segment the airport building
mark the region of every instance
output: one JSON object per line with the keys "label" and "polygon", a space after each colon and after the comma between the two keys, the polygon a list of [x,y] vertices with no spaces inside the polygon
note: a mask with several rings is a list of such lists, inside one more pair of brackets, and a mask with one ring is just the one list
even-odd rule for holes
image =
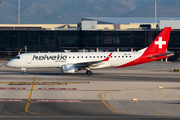
{"label": "airport building", "polygon": [[71,52],[89,52],[96,51],[96,52],[108,50],[113,51],[136,51],[143,48],[148,46],[151,43],[164,27],[172,27],[172,30],[170,38],[168,47],[168,51],[173,51],[175,55],[168,60],[180,60],[180,18],[157,18],[157,22],[155,23],[153,18],[91,18],[83,17],[81,23],[75,24],[0,24],[0,59],[5,58],[11,58],[18,54],[18,52],[63,52],[64,50],[68,50]]}

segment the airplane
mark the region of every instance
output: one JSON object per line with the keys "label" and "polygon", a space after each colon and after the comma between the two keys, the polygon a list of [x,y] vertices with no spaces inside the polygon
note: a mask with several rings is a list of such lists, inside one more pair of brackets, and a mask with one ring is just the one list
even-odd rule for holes
{"label": "airplane", "polygon": [[171,31],[171,27],[165,27],[154,40],[150,45],[150,46],[145,48],[138,51],[130,52],[71,52],[49,53],[25,53],[18,55],[17,56],[6,63],[5,66],[10,67],[17,68],[21,68],[22,71],[25,76],[26,72],[26,68],[60,68],[63,74],[64,73],[75,73],[81,70],[86,70],[86,74],[88,75],[92,75],[91,69],[95,69],[109,67],[113,67],[118,68],[130,66],[137,65],[145,63],[162,59],[169,57],[173,55],[171,52],[166,52],[168,44]]}

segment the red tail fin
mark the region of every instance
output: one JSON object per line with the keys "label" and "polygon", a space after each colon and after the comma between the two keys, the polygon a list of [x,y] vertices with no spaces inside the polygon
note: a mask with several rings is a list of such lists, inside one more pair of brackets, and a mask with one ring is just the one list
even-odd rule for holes
{"label": "red tail fin", "polygon": [[146,50],[145,53],[148,52],[165,53],[166,51],[169,40],[170,35],[171,31],[171,27],[165,27],[159,34],[155,39]]}
{"label": "red tail fin", "polygon": [[143,51],[143,54],[141,56],[130,62],[117,67],[115,68],[125,67],[129,66],[136,65],[144,63],[153,61],[161,59],[167,58],[167,56],[166,52],[169,40],[171,29],[171,27],[165,27],[159,34],[155,39],[145,51]]}

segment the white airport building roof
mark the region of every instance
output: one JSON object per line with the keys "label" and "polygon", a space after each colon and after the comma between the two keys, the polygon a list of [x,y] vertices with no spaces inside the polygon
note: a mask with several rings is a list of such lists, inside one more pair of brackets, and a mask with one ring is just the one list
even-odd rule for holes
{"label": "white airport building roof", "polygon": [[[97,21],[98,24],[122,24],[137,23],[155,23],[155,18],[153,17],[82,17],[81,20],[83,21],[87,21],[85,20],[90,21]],[[162,17],[163,18],[159,17],[157,18],[156,19],[156,24],[157,22],[158,24],[159,20],[180,20],[179,16],[178,18]]]}

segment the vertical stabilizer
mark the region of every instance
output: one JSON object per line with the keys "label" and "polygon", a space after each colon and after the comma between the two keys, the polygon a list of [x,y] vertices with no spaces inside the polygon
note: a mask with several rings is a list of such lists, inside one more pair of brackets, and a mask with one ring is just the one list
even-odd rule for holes
{"label": "vertical stabilizer", "polygon": [[154,53],[152,52],[161,53],[165,53],[167,49],[168,44],[171,31],[171,27],[165,27],[159,34],[155,39],[146,50],[145,52],[149,52]]}

